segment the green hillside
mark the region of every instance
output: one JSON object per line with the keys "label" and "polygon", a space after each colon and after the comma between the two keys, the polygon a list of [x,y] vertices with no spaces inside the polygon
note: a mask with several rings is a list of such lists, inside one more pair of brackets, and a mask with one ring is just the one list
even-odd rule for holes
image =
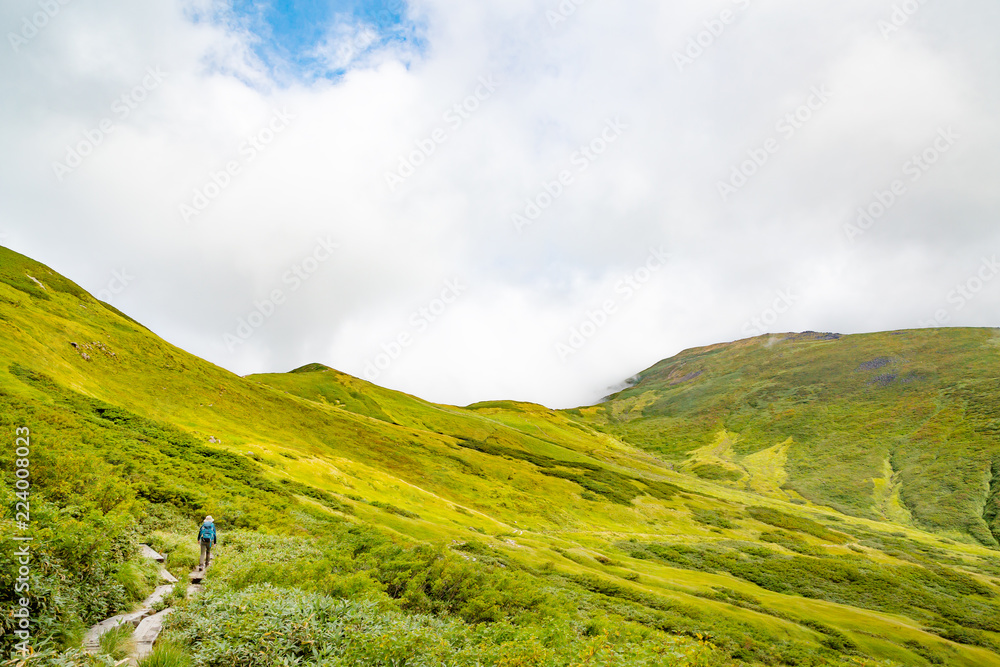
{"label": "green hillside", "polygon": [[[991,535],[990,383],[998,349],[993,331],[945,330],[824,339],[818,336],[749,341],[687,352],[646,371],[637,385],[599,406],[561,412],[526,403],[496,402],[460,407],[432,404],[314,364],[286,373],[239,377],[176,348],[41,264],[0,248],[0,413],[5,509],[0,567],[0,603],[14,605],[15,542],[15,428],[30,429],[32,563],[29,598],[37,653],[27,665],[109,665],[79,653],[84,628],[130,606],[151,590],[155,576],[136,554],[139,541],[153,544],[177,575],[194,563],[196,522],[212,513],[223,536],[203,594],[183,602],[169,620],[168,637],[196,665],[1000,665],[1000,556]],[[4,615],[0,650],[12,651],[16,619]]]}
{"label": "green hillside", "polygon": [[1000,481],[1000,329],[939,329],[845,336],[812,333],[769,336],[686,351],[643,372],[638,383],[587,414],[624,439],[665,457],[679,470],[785,500],[829,506],[845,513],[941,531],[957,539],[967,536],[994,548],[1000,535],[998,496]]}

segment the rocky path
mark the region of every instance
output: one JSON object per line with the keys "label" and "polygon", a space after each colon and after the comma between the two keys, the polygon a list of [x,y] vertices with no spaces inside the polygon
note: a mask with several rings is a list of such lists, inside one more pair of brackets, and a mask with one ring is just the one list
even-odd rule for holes
{"label": "rocky path", "polygon": [[141,660],[151,653],[155,642],[162,630],[164,618],[173,612],[173,608],[167,608],[142,620],[137,627],[133,635],[135,649],[129,660],[130,667],[134,667]]}
{"label": "rocky path", "polygon": [[[92,654],[100,653],[100,639],[103,634],[126,623],[135,627],[133,634],[134,650],[127,660],[127,664],[134,667],[144,658],[151,653],[155,642],[162,630],[164,620],[174,609],[167,608],[155,613],[154,608],[161,603],[172,590],[178,579],[165,569],[161,567],[160,576],[165,583],[157,587],[149,597],[143,601],[137,610],[131,613],[114,616],[95,625],[86,634],[83,641],[84,650]],[[188,598],[200,592],[204,571],[196,567],[189,576],[190,582],[187,591]],[[165,558],[147,545],[141,545],[141,552],[144,557],[163,563]]]}

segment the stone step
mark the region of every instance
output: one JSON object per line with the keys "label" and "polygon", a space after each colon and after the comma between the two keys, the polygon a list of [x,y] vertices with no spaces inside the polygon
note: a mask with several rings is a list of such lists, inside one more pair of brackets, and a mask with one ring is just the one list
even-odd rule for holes
{"label": "stone step", "polygon": [[165,585],[158,586],[150,596],[145,600],[143,602],[141,606],[144,609],[150,610],[158,604],[162,602],[167,595],[173,590],[173,584],[163,584]]}
{"label": "stone step", "polygon": [[[164,618],[174,610],[170,607],[157,613],[153,613],[153,607],[161,603],[172,591],[178,579],[163,567],[159,574],[163,580],[169,583],[158,586],[149,597],[144,600],[137,611],[129,614],[118,615],[102,621],[88,630],[83,640],[83,647],[88,653],[97,654],[100,650],[100,637],[105,633],[124,624],[134,627],[133,637],[136,648],[132,655],[127,659],[128,664],[134,667],[141,660],[151,653],[155,641],[162,631]],[[189,597],[201,591],[201,583],[205,573],[204,569],[196,568],[189,575],[190,582],[187,591]],[[142,556],[163,563],[165,558],[153,550],[147,545],[140,545]]]}
{"label": "stone step", "polygon": [[88,630],[83,640],[83,648],[88,652],[95,655],[100,649],[100,637],[107,632],[121,625],[126,624],[135,627],[139,625],[142,620],[153,613],[151,609],[144,608],[138,611],[128,614],[118,615],[102,621]]}
{"label": "stone step", "polygon": [[83,648],[93,654],[98,652],[100,647],[100,637],[108,631],[124,623],[137,626],[145,619],[154,613],[152,608],[162,602],[173,589],[172,583],[158,586],[149,597],[144,600],[140,607],[136,612],[114,616],[99,623],[88,630],[83,640]]}
{"label": "stone step", "polygon": [[140,548],[141,555],[146,558],[162,563],[165,561],[165,557],[154,550],[149,546],[149,545],[143,544],[139,546]]}
{"label": "stone step", "polygon": [[163,622],[166,616],[173,612],[173,608],[168,608],[158,613],[143,619],[134,632],[133,637],[136,647],[135,651],[130,660],[130,665],[135,665],[152,652],[154,643],[161,632],[163,628]]}

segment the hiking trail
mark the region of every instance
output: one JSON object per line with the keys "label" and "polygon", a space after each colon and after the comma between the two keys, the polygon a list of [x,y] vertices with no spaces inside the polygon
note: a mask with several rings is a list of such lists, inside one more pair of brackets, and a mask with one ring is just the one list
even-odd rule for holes
{"label": "hiking trail", "polygon": [[[100,639],[105,633],[127,623],[135,627],[132,637],[134,646],[129,656],[115,664],[134,667],[152,652],[154,644],[162,631],[164,619],[175,610],[170,606],[157,612],[155,608],[169,595],[179,580],[161,565],[159,575],[164,584],[157,586],[149,597],[142,602],[137,610],[130,613],[117,615],[104,620],[90,628],[83,640],[83,647],[88,653],[96,655],[101,652]],[[195,567],[188,576],[190,582],[187,589],[188,599],[200,592],[205,572],[199,567]],[[166,558],[143,543],[140,547],[142,556],[162,564]]]}

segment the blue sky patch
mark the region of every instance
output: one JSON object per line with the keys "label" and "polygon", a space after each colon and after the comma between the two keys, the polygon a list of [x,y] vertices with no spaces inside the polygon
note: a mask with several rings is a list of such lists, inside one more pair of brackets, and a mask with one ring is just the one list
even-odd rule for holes
{"label": "blue sky patch", "polygon": [[289,77],[308,80],[320,78],[337,79],[376,50],[394,47],[401,53],[411,56],[419,53],[423,47],[417,26],[407,16],[405,0],[232,0],[231,13],[237,24],[252,35],[254,52],[278,80]]}

